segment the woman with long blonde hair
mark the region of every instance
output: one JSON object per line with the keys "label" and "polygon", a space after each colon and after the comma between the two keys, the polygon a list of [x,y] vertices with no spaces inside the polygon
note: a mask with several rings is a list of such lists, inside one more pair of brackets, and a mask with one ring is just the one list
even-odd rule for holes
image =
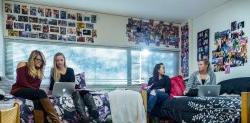
{"label": "woman with long blonde hair", "polygon": [[[94,100],[92,96],[89,92],[81,91],[75,91],[72,95],[74,104],[77,112],[80,116],[80,119],[79,119],[81,123],[88,123],[94,120],[95,122],[99,123],[99,115],[97,111],[97,108],[95,104]],[[51,80],[49,91],[50,89],[49,94],[51,94],[55,82],[75,82],[75,78],[74,71],[72,68],[67,67],[66,62],[65,56],[61,53],[60,52],[55,54],[53,63],[54,63],[53,67],[51,70],[51,75],[50,82]],[[88,106],[89,114],[90,117],[88,117],[85,111],[85,105]]]}
{"label": "woman with long blonde hair", "polygon": [[37,50],[33,50],[35,51],[32,51],[27,62],[19,62],[17,66],[16,73],[16,83],[12,85],[11,93],[12,95],[26,99],[32,100],[34,104],[34,117],[35,123],[44,123],[44,111],[52,121],[54,123],[59,123],[61,122],[53,106],[47,96],[47,95],[44,90],[39,89],[40,87],[41,81],[44,75],[44,68],[46,64],[46,62],[43,53]]}

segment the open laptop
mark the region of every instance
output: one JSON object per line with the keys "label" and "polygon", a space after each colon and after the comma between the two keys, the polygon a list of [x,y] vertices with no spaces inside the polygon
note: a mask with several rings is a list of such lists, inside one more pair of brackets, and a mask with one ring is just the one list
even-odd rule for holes
{"label": "open laptop", "polygon": [[198,96],[201,97],[214,97],[219,96],[220,92],[220,90],[221,86],[219,85],[198,85]]}
{"label": "open laptop", "polygon": [[73,82],[55,82],[52,93],[53,96],[71,96],[75,89],[75,83]]}

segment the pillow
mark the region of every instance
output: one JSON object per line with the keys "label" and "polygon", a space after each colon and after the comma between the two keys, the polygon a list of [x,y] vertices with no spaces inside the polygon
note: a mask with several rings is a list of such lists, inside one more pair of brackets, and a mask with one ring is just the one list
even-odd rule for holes
{"label": "pillow", "polygon": [[236,94],[240,95],[241,92],[250,92],[250,77],[243,77],[241,78],[235,78],[222,81],[219,83],[217,84],[222,86],[221,87],[220,94],[225,94],[223,93],[232,94]]}
{"label": "pillow", "polygon": [[74,88],[78,89],[82,89],[86,88],[85,75],[85,74],[83,71],[82,73],[76,74],[75,77],[75,81],[76,87]]}
{"label": "pillow", "polygon": [[171,98],[173,98],[175,96],[183,96],[183,93],[185,89],[185,84],[182,76],[179,75],[171,78],[170,77],[171,82],[170,97]]}

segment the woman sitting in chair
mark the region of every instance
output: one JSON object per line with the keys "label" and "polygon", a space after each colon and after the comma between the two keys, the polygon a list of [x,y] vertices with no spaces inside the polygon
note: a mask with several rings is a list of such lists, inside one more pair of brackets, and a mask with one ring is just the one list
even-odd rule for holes
{"label": "woman sitting in chair", "polygon": [[58,123],[62,122],[60,121],[55,109],[48,98],[44,90],[39,89],[40,87],[41,81],[44,75],[45,60],[44,56],[41,51],[35,50],[33,51],[32,51],[29,57],[28,62],[20,62],[17,66],[16,73],[17,71],[16,82],[12,87],[11,92],[12,95],[26,99],[32,100],[34,104],[34,117],[35,123],[44,123],[44,111],[49,117],[53,123]]}
{"label": "woman sitting in chair", "polygon": [[[97,112],[97,108],[95,104],[94,100],[92,96],[89,92],[75,91],[72,95],[74,103],[76,110],[80,116],[81,123],[88,123],[92,120],[99,122],[99,113]],[[61,53],[56,53],[54,57],[53,68],[51,69],[51,73],[49,93],[51,94],[55,82],[75,82],[75,78],[74,71],[72,68],[67,67],[66,62],[65,56]],[[85,111],[85,104],[88,108],[88,109],[91,118],[88,117]],[[91,119],[92,118],[94,119]]]}
{"label": "woman sitting in chair", "polygon": [[170,85],[171,87],[170,78],[166,75],[165,74],[165,68],[163,63],[160,63],[155,65],[153,73],[153,77],[150,78],[148,84],[148,103],[147,110],[149,114],[153,112],[152,111],[155,107],[156,106],[161,106],[163,102],[163,101],[168,99],[170,94]]}

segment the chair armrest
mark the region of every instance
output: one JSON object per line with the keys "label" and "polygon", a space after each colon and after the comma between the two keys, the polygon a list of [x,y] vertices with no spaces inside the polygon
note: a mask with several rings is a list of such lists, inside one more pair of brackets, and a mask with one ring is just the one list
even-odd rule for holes
{"label": "chair armrest", "polygon": [[250,92],[241,92],[241,123],[249,123],[250,121]]}
{"label": "chair armrest", "polygon": [[143,90],[142,89],[141,94],[143,100],[143,104],[146,112],[147,110],[147,90]]}

